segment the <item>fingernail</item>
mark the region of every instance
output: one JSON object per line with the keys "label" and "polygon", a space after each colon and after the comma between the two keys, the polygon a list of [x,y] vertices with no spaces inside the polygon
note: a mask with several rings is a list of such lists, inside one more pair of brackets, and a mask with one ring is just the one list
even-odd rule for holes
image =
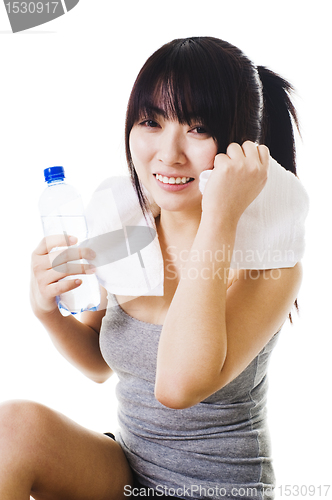
{"label": "fingernail", "polygon": [[92,274],[96,272],[96,268],[97,267],[91,266],[86,270],[86,274]]}
{"label": "fingernail", "polygon": [[74,244],[77,243],[78,240],[77,237],[73,236],[70,236],[69,239],[70,244]]}
{"label": "fingernail", "polygon": [[86,257],[87,259],[91,259],[91,260],[95,258],[96,257],[96,253],[93,250],[89,249],[88,249],[86,253]]}

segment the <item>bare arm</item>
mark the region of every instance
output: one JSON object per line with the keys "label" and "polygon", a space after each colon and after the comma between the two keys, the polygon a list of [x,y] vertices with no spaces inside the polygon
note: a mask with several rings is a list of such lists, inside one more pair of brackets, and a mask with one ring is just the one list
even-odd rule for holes
{"label": "bare arm", "polygon": [[99,346],[99,332],[102,319],[105,314],[106,304],[106,291],[102,288],[102,300],[100,311],[82,313],[80,321],[72,316],[63,317],[57,306],[55,297],[80,285],[73,280],[59,281],[63,277],[70,275],[81,274],[89,269],[87,265],[82,269],[81,265],[70,264],[70,262],[86,255],[77,255],[78,250],[74,248],[68,250],[68,253],[62,251],[63,259],[63,269],[52,269],[52,260],[58,253],[49,254],[49,249],[68,245],[62,236],[51,236],[42,240],[32,255],[31,291],[30,295],[32,307],[35,314],[47,330],[55,346],[64,357],[88,377],[96,382],[103,382],[113,373],[103,358]]}
{"label": "bare arm", "polygon": [[[239,152],[236,147],[227,152],[234,158],[226,158],[226,165],[219,165],[210,178],[214,177],[203,212],[200,225],[185,268],[189,275],[182,275],[164,323],[159,343],[155,392],[158,400],[167,406],[174,408],[185,408],[198,403],[224,386],[242,372],[278,330],[285,320],[297,295],[301,279],[301,266],[273,271],[240,272],[239,278],[227,291],[227,280],[238,220],[241,214],[262,189],[266,172],[263,166],[253,170],[247,158],[244,167],[239,160]],[[247,156],[252,155],[252,147],[245,146]],[[220,260],[220,249],[225,250]]]}
{"label": "bare arm", "polygon": [[[195,279],[191,279],[183,275],[176,291],[164,323],[159,345],[156,384],[156,398],[168,407],[183,408],[191,406],[203,400],[227,384],[243,371],[272,337],[280,328],[286,319],[298,292],[302,276],[301,265],[297,264],[294,268],[259,271],[241,271],[238,279],[227,289],[227,262],[197,260],[199,250],[202,256],[204,248],[216,248],[218,240],[213,232],[201,225],[192,249],[193,260],[187,259],[186,268]],[[232,240],[225,238],[222,243]],[[228,232],[219,232],[225,236]]]}

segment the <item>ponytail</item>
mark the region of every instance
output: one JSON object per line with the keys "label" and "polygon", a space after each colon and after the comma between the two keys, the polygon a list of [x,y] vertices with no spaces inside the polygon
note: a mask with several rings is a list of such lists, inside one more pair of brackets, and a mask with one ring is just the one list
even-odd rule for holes
{"label": "ponytail", "polygon": [[272,157],[287,170],[292,171],[296,176],[296,159],[294,133],[292,119],[295,124],[299,132],[299,125],[296,111],[290,97],[291,92],[294,90],[291,84],[272,71],[263,66],[258,66],[257,68],[263,88],[264,107],[262,121],[262,128],[261,143],[266,145],[269,149]]}
{"label": "ponytail", "polygon": [[[282,166],[296,175],[296,155],[293,125],[292,120],[300,134],[299,124],[296,110],[291,100],[290,95],[294,90],[291,84],[273,72],[262,66],[258,66],[257,68],[262,85],[264,106],[263,111],[261,137],[261,142],[269,148],[271,156]],[[299,312],[299,308],[297,298],[294,303],[297,312]],[[289,320],[293,324],[292,315],[289,312]]]}

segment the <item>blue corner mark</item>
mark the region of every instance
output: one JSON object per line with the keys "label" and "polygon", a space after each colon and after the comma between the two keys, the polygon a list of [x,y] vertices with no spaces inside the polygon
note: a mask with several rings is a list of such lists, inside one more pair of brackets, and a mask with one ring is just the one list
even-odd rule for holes
{"label": "blue corner mark", "polygon": [[56,1],[44,0],[19,1],[13,0],[4,0],[4,2],[10,23],[13,33],[20,32],[46,23],[63,15],[74,8],[79,2],[79,0],[60,0]]}

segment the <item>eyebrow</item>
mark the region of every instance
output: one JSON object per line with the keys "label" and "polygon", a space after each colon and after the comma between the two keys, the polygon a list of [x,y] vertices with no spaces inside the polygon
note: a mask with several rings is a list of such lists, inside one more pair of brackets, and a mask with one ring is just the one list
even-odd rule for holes
{"label": "eyebrow", "polygon": [[[158,116],[158,115],[163,117],[165,119],[169,119],[169,114],[165,110],[154,105],[150,105],[146,107],[146,112],[148,113],[152,113],[152,115]],[[198,119],[198,117],[194,114],[196,113],[189,113],[189,115],[188,117],[190,121],[194,121]]]}
{"label": "eyebrow", "polygon": [[162,109],[156,106],[148,106],[147,111],[153,113],[153,114],[162,116],[163,118],[167,118],[167,113]]}

